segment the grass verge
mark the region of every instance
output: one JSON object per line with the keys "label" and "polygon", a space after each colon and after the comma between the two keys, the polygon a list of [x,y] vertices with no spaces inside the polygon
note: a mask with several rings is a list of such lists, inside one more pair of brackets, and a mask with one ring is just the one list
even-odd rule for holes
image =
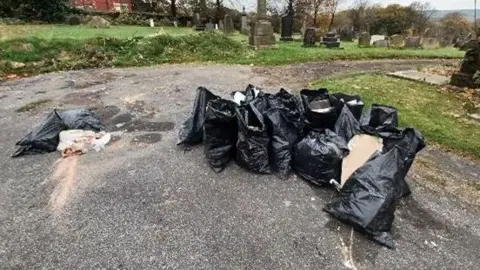
{"label": "grass verge", "polygon": [[329,79],[313,83],[313,87],[326,87],[332,92],[340,92],[360,95],[364,100],[367,106],[373,103],[391,105],[398,109],[401,127],[414,127],[421,131],[427,141],[437,143],[448,148],[473,155],[480,159],[480,125],[466,118],[469,109],[463,105],[468,103],[465,99],[452,93],[444,91],[435,86],[430,86],[422,83],[403,80],[389,77],[379,74],[371,74],[369,75],[362,75],[339,79]]}
{"label": "grass verge", "polygon": [[414,50],[392,50],[385,48],[359,48],[353,43],[342,43],[344,50],[333,50],[322,48],[303,48],[301,42],[279,43],[277,49],[253,51],[247,48],[247,37],[239,34],[228,36],[216,33],[195,33],[189,28],[162,28],[162,34],[152,37],[147,35],[159,32],[156,28],[125,26],[116,26],[109,29],[94,29],[83,26],[48,26],[33,26],[28,33],[23,33],[25,26],[20,27],[8,26],[7,38],[0,42],[0,79],[8,74],[13,74],[25,76],[45,72],[87,68],[139,66],[168,63],[209,62],[232,64],[277,65],[310,61],[329,60],[392,59],[427,58],[443,58],[458,59],[462,57],[464,53],[453,48]]}

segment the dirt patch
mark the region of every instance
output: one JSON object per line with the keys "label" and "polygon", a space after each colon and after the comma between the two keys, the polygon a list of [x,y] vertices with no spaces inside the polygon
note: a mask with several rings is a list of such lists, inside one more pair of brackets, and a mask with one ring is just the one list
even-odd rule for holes
{"label": "dirt patch", "polygon": [[111,105],[106,105],[108,106],[94,107],[90,109],[96,113],[97,113],[101,120],[105,122],[110,120],[111,119],[121,111],[117,106]]}
{"label": "dirt patch", "polygon": [[122,130],[123,130],[125,125],[133,120],[135,116],[132,114],[128,112],[116,116],[110,120],[105,122],[106,126],[115,131]]}
{"label": "dirt patch", "polygon": [[139,100],[135,100],[126,103],[126,108],[134,112],[142,113],[146,112],[145,105],[146,107],[146,102],[144,101]]}
{"label": "dirt patch", "polygon": [[144,131],[152,132],[157,131],[159,132],[168,131],[172,130],[175,126],[176,125],[172,122],[149,122],[141,120],[137,120],[127,123],[122,129],[127,129],[127,132]]}
{"label": "dirt patch", "polygon": [[15,112],[19,113],[21,112],[25,112],[32,111],[42,106],[43,105],[52,101],[51,99],[39,99],[41,100],[34,101],[26,104],[21,107],[16,109]]}
{"label": "dirt patch", "polygon": [[385,72],[390,72],[402,70],[415,69],[428,65],[440,65],[457,63],[457,60],[398,60],[394,61],[390,60],[376,60],[372,61],[334,61],[314,62],[299,64],[282,66],[262,67],[256,67],[252,70],[259,75],[268,77],[268,83],[275,84],[280,81],[292,85],[291,87],[299,86],[306,87],[309,82],[325,78],[327,76],[363,72],[374,72],[378,71]]}
{"label": "dirt patch", "polygon": [[162,137],[163,136],[159,133],[147,133],[149,134],[144,134],[136,136],[132,139],[132,143],[135,144],[153,144],[161,141]]}
{"label": "dirt patch", "polygon": [[73,92],[68,94],[64,96],[63,101],[63,102],[67,104],[80,105],[89,105],[93,103],[97,103],[101,101],[100,99],[105,92],[105,90],[97,90],[99,91],[89,92]]}

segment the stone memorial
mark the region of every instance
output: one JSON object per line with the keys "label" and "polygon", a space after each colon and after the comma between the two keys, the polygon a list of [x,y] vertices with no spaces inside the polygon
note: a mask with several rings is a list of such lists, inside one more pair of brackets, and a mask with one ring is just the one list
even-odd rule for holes
{"label": "stone memorial", "polygon": [[224,18],[224,33],[228,35],[233,34],[234,30],[233,20],[231,16],[228,14],[226,14]]}
{"label": "stone memorial", "polygon": [[353,42],[354,36],[354,32],[350,29],[342,29],[340,32],[340,41],[343,42]]}
{"label": "stone memorial", "polygon": [[480,81],[478,77],[480,68],[480,44],[477,40],[476,46],[469,48],[466,52],[463,60],[461,64],[460,71],[453,74],[451,78],[450,84],[461,87],[478,88],[480,87]]}
{"label": "stone memorial", "polygon": [[371,37],[371,41],[370,45],[373,45],[374,42],[378,40],[384,40],[387,38],[383,35],[372,35]]}
{"label": "stone memorial", "polygon": [[218,25],[218,29],[222,31],[224,30],[224,20],[219,20]]}
{"label": "stone memorial", "polygon": [[369,47],[371,43],[371,37],[368,32],[363,32],[360,36],[358,40],[358,46],[361,47]]}
{"label": "stone memorial", "polygon": [[405,40],[403,36],[399,35],[392,35],[389,40],[390,40],[389,45],[390,48],[403,48],[405,44]]}
{"label": "stone memorial", "polygon": [[280,40],[283,41],[293,41],[293,35],[292,37],[293,32],[294,16],[293,4],[293,0],[289,0],[289,2],[287,12],[282,18],[281,23],[281,36]]}
{"label": "stone memorial", "polygon": [[305,30],[303,42],[303,46],[306,47],[315,47],[316,41],[317,40],[316,35],[316,28],[312,28],[306,28]]}
{"label": "stone memorial", "polygon": [[340,42],[338,36],[333,32],[329,32],[322,38],[321,45],[323,45],[327,48],[339,48],[340,46]]}
{"label": "stone memorial", "polygon": [[205,24],[205,31],[209,32],[213,32],[215,29],[215,25],[213,23],[209,22],[210,23]]}
{"label": "stone memorial", "polygon": [[407,37],[405,40],[405,48],[413,49],[420,48],[421,46],[421,37]]}
{"label": "stone memorial", "polygon": [[378,40],[374,42],[373,45],[374,47],[379,48],[385,48],[389,46],[389,44],[387,40]]}
{"label": "stone memorial", "polygon": [[245,11],[245,7],[243,7],[243,10],[241,14],[241,33],[245,35],[248,35],[249,33],[247,15]]}
{"label": "stone memorial", "polygon": [[195,19],[195,31],[203,31],[205,30],[205,26],[202,21],[200,15],[201,14],[197,12],[194,17]]}
{"label": "stone memorial", "polygon": [[250,38],[249,36],[250,46],[256,48],[267,48],[275,46],[275,39],[271,22],[267,19],[266,10],[266,0],[257,0],[257,16],[256,20],[253,25],[254,29],[249,33],[253,36]]}
{"label": "stone memorial", "polygon": [[431,37],[424,37],[422,38],[421,47],[424,48],[437,48],[441,47],[440,44],[439,40],[435,38]]}

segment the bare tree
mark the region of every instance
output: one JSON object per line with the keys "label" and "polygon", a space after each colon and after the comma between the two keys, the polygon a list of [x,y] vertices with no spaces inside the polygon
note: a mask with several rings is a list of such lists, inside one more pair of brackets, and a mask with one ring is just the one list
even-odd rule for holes
{"label": "bare tree", "polygon": [[415,29],[418,35],[420,32],[425,30],[427,28],[430,21],[432,17],[436,11],[429,3],[415,2],[414,2],[409,6],[407,8],[408,12],[409,16],[408,16],[413,29]]}
{"label": "bare tree", "polygon": [[342,3],[343,0],[331,0],[331,5],[330,9],[331,11],[330,21],[328,29],[328,31],[331,31],[334,21],[335,17],[338,7],[338,5]]}

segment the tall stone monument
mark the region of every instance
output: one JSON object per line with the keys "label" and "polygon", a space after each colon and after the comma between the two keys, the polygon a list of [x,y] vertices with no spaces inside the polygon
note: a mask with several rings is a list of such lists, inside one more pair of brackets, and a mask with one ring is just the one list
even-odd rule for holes
{"label": "tall stone monument", "polygon": [[273,34],[273,30],[271,22],[268,19],[266,13],[266,0],[257,0],[257,12],[256,21],[253,22],[251,26],[253,28],[250,32],[249,45],[255,48],[269,48],[275,46],[275,38]]}
{"label": "tall stone monument", "polygon": [[293,0],[289,0],[288,8],[287,11],[286,15],[282,17],[281,26],[281,36],[280,40],[283,41],[293,41],[293,37],[292,35],[293,31],[294,15],[293,4]]}
{"label": "tall stone monument", "polygon": [[241,33],[245,35],[248,35],[249,31],[247,16],[245,9],[245,7],[243,7],[243,10],[241,14]]}

